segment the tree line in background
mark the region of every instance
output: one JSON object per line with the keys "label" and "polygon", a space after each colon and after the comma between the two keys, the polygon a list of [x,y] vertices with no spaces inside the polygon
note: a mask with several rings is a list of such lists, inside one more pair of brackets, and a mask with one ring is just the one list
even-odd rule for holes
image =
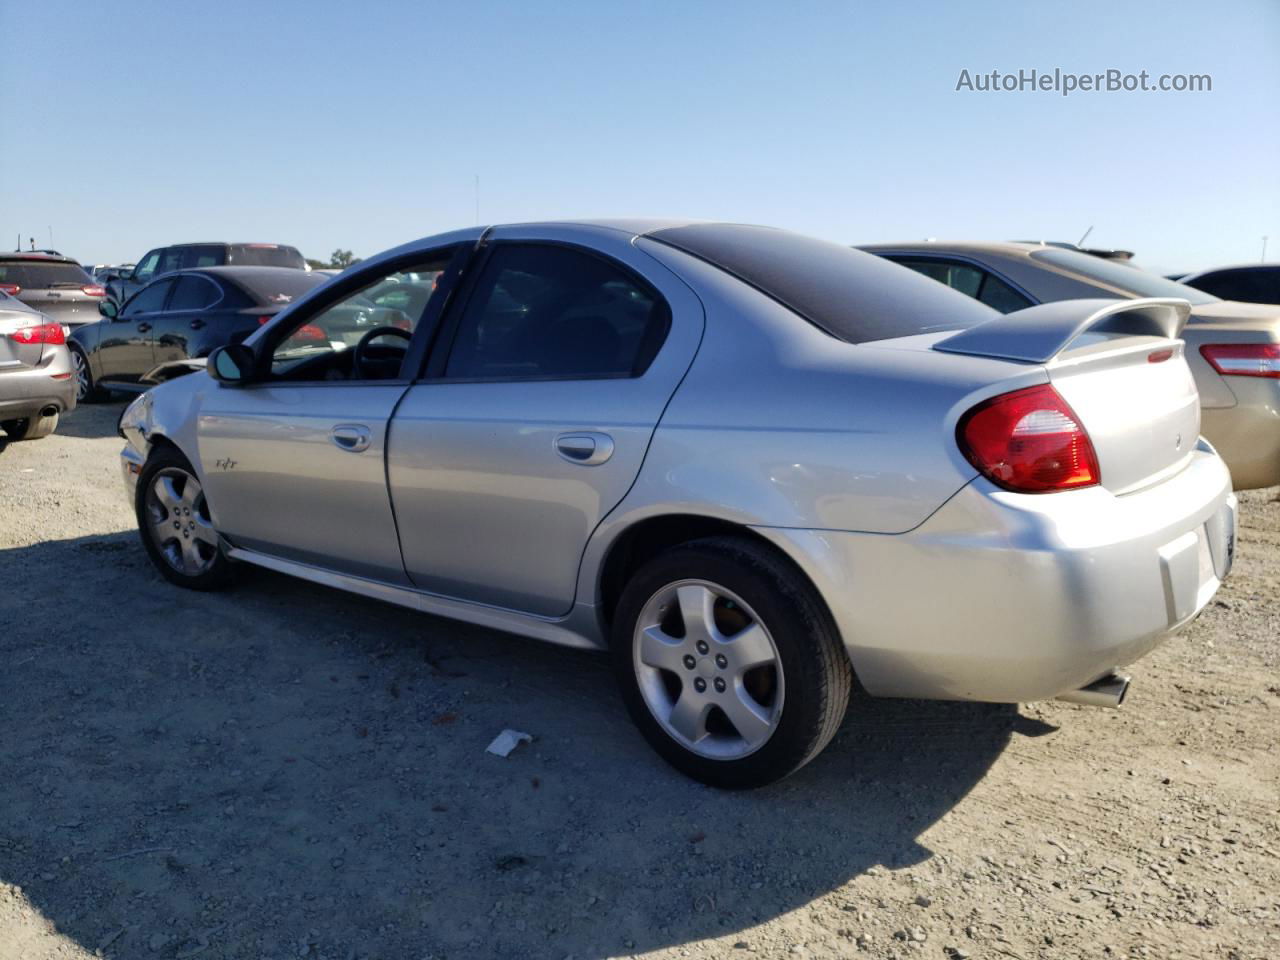
{"label": "tree line in background", "polygon": [[328,263],[309,258],[305,261],[313,269],[343,269],[360,262],[362,258],[358,258],[353,255],[352,251],[339,248],[332,253]]}

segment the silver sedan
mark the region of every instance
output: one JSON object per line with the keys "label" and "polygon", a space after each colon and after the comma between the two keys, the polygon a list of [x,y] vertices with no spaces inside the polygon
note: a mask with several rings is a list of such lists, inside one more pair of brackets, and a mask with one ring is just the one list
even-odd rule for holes
{"label": "silver sedan", "polygon": [[[1074,301],[1026,310],[1017,322],[911,271],[858,251],[770,228],[708,223],[606,221],[478,228],[427,238],[364,261],[290,306],[246,341],[215,350],[206,370],[156,387],[124,411],[122,466],[147,552],[167,579],[195,590],[222,586],[240,561],[417,609],[553,642],[610,651],[627,708],[655,750],[684,773],[717,786],[750,787],[781,778],[816,756],[838,728],[855,681],[870,695],[1016,702],[1050,697],[1117,706],[1129,680],[1119,672],[1199,613],[1230,570],[1236,510],[1226,466],[1199,436],[1199,404],[1178,336],[1188,311],[1182,300]],[[372,290],[395,289],[403,305],[396,322],[351,333],[350,310]]]}
{"label": "silver sedan", "polygon": [[1229,301],[1125,264],[1053,245],[1026,243],[927,243],[867,245],[864,249],[922,272],[1006,313],[1034,304],[1076,298],[1111,297],[1137,298],[1156,296],[1183,298],[1191,303],[1191,316],[1182,336],[1188,345],[1187,357],[1200,393],[1204,435],[1213,443],[1230,468],[1236,490],[1280,485],[1280,305]]}

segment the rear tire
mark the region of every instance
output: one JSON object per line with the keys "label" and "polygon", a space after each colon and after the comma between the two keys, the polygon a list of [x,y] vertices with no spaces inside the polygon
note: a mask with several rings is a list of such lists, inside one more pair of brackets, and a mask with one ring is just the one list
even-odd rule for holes
{"label": "rear tire", "polygon": [[787,563],[768,549],[744,539],[719,537],[690,542],[659,555],[633,575],[622,593],[613,622],[612,650],[615,670],[629,713],[651,746],[677,770],[708,785],[733,789],[758,787],[781,779],[803,766],[828,744],[844,718],[852,685],[852,669],[833,621],[812,586]]}
{"label": "rear tire", "polygon": [[3,424],[4,430],[8,435],[3,442],[14,442],[39,439],[52,434],[56,429],[59,419],[59,415],[56,411],[49,415],[36,415],[19,420],[8,421]]}
{"label": "rear tire", "polygon": [[73,344],[69,344],[73,368],[77,383],[77,402],[82,403],[90,403],[102,401],[109,398],[110,392],[102,389],[97,386],[92,374],[88,359],[81,348]]}
{"label": "rear tire", "polygon": [[231,581],[232,565],[223,552],[212,523],[201,485],[189,461],[176,449],[167,446],[154,449],[139,475],[135,503],[140,535],[149,557],[163,576],[177,586],[203,591],[219,589]]}

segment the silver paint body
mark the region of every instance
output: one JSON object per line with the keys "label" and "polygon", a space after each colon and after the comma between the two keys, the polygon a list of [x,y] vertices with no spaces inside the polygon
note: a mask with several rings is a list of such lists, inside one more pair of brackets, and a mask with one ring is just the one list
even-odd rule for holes
{"label": "silver paint body", "polygon": [[[1192,306],[1190,319],[1181,336],[1187,345],[1186,358],[1196,380],[1202,409],[1204,433],[1231,469],[1236,490],[1280,485],[1280,380],[1237,376],[1223,377],[1203,358],[1199,348],[1207,344],[1254,343],[1280,343],[1280,305],[1219,300]],[[1043,246],[1030,243],[923,243],[866,245],[859,249],[885,256],[903,255],[923,259],[936,258],[969,263],[991,272],[1037,303],[1104,297],[1135,298],[1140,294],[1031,256]]]}
{"label": "silver paint body", "polygon": [[[651,283],[672,306],[671,332],[646,374],[631,380],[224,386],[200,372],[163,384],[138,399],[124,414],[123,472],[128,486],[159,435],[183,451],[198,474],[231,557],[421,610],[578,647],[606,645],[600,574],[619,537],[647,519],[694,516],[733,524],[776,545],[810,579],[829,607],[859,678],[873,695],[1023,701],[1073,690],[1140,656],[1200,611],[1226,574],[1235,507],[1226,467],[1199,437],[1199,408],[1180,342],[1158,333],[1068,349],[1044,364],[939,351],[946,332],[854,345],[833,339],[761,293],[702,261],[642,235],[663,224],[617,221],[500,226],[490,236],[574,242],[624,262]],[[1039,496],[1003,492],[978,475],[954,442],[957,421],[976,402],[999,393],[1051,381],[1087,423],[1102,463],[1104,486]],[[370,427],[370,445],[359,453],[339,449],[328,436],[344,423]],[[612,454],[594,465],[565,457],[586,435],[611,439]],[[375,261],[478,238],[479,229],[418,241]],[[1174,349],[1170,362],[1146,363],[1152,349]],[[1115,308],[1101,302],[1078,306],[1088,314]],[[1172,305],[1146,306],[1168,322]],[[281,315],[304,313],[313,294]]]}

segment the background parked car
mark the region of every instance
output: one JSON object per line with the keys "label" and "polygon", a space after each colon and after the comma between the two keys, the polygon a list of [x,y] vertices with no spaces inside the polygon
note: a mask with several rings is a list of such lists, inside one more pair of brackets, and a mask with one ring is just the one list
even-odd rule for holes
{"label": "background parked car", "polygon": [[76,407],[76,396],[71,364],[62,326],[19,300],[0,291],[0,450],[13,441],[35,439],[51,434],[57,425],[60,414]]}
{"label": "background parked car", "polygon": [[99,317],[97,306],[105,296],[104,288],[95,282],[76,261],[70,258],[37,252],[0,253],[0,290],[28,304],[64,327],[64,335],[80,325],[96,322]]}
{"label": "background parked car", "polygon": [[280,267],[305,271],[309,269],[305,259],[297,249],[291,246],[271,243],[234,243],[209,242],[179,244],[153,249],[141,258],[130,273],[110,281],[107,286],[107,294],[119,306],[150,281],[166,274],[179,270],[224,265]]}
{"label": "background parked car", "polygon": [[1236,490],[1280,485],[1280,305],[1264,305],[1221,300],[1210,294],[1119,262],[1049,245],[1021,243],[970,244],[926,243],[869,245],[862,248],[923,273],[1005,313],[1046,302],[1099,297],[1167,297],[1185,299],[1192,304],[1191,318],[1181,335],[1200,396],[1202,414],[1201,431],[1229,465]]}
{"label": "background parked car", "polygon": [[251,266],[243,267],[224,266],[182,271],[153,281],[118,309],[114,303],[103,302],[103,322],[78,329],[73,334],[70,344],[80,400],[94,400],[111,388],[138,389],[141,377],[160,364],[207,356],[212,349],[248,335],[286,305],[329,279],[296,269]]}
{"label": "background parked car", "polygon": [[1180,282],[1226,300],[1255,303],[1280,304],[1280,264],[1255,264],[1211,269],[1179,277]]}

